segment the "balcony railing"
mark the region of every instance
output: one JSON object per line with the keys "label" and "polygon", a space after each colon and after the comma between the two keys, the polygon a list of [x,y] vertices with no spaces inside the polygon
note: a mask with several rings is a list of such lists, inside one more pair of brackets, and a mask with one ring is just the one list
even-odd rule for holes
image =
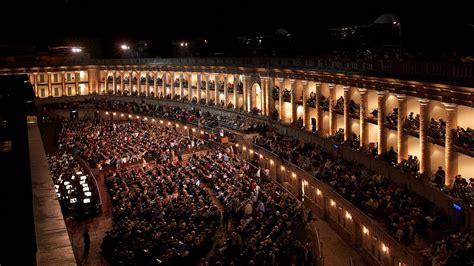
{"label": "balcony railing", "polygon": [[19,61],[0,61],[0,68],[4,68],[3,71],[13,71],[9,68],[60,66],[93,65],[99,66],[122,65],[130,66],[143,64],[160,66],[173,65],[220,66],[258,67],[275,68],[293,68],[325,71],[349,74],[369,75],[379,77],[387,77],[432,82],[438,82],[465,85],[474,85],[474,63],[432,62],[399,61],[377,60],[356,60],[332,58],[307,58],[303,59],[299,58],[152,58],[130,59],[89,59],[59,58],[46,60],[21,62]]}

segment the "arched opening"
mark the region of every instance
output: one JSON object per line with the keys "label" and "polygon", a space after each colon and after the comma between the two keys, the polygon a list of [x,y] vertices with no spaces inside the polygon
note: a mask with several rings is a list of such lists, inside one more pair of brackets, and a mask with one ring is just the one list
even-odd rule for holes
{"label": "arched opening", "polygon": [[262,95],[263,95],[262,90],[259,84],[258,83],[254,83],[252,86],[252,98],[253,96],[252,103],[252,109],[254,108],[258,109],[258,112],[261,112],[263,106],[263,102]]}

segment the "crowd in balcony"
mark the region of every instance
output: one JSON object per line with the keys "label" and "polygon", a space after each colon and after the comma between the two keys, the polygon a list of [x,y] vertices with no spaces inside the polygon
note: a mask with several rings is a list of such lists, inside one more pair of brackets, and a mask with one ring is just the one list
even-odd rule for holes
{"label": "crowd in balcony", "polygon": [[316,106],[316,93],[314,92],[310,92],[309,97],[307,99],[307,104],[310,108],[311,107],[315,108]]}
{"label": "crowd in balcony", "polygon": [[446,133],[446,123],[443,119],[439,119],[437,120],[433,118],[431,118],[429,123],[427,127],[427,135],[435,139],[437,139],[443,142],[444,142]]}
{"label": "crowd in balcony", "polygon": [[418,174],[419,170],[419,161],[417,157],[418,156],[409,155],[407,160],[403,160],[401,164],[399,166],[402,171],[409,174],[413,176],[415,176]]}
{"label": "crowd in balcony", "polygon": [[101,210],[101,204],[98,190],[94,178],[88,174],[86,169],[81,166],[72,155],[71,153],[65,151],[60,153],[49,155],[47,157],[50,171],[52,175],[55,191],[64,217],[84,218],[93,215],[97,215]]}
{"label": "crowd in balcony", "polygon": [[329,97],[321,96],[320,102],[321,110],[325,111],[329,111],[329,103],[330,105]]}
{"label": "crowd in balcony", "polygon": [[312,143],[304,142],[296,138],[272,132],[268,132],[264,135],[255,138],[254,143],[297,165],[301,168],[309,172],[316,178],[328,183],[332,188],[370,216],[385,220],[388,229],[396,239],[408,245],[414,242],[415,236],[424,237],[432,230],[436,231],[443,230],[445,223],[445,218],[440,210],[431,203],[412,192],[406,187],[396,185],[381,175],[368,169],[360,164],[345,161],[340,157],[334,157],[321,147]]}
{"label": "crowd in balcony", "polygon": [[215,88],[215,81],[209,80],[207,86],[208,84],[208,89],[210,89],[214,90]]}
{"label": "crowd in balcony", "polygon": [[459,126],[455,129],[453,129],[454,133],[454,145],[473,151],[474,149],[474,130],[469,127],[465,129]]}
{"label": "crowd in balcony", "polygon": [[426,260],[433,265],[472,265],[474,262],[474,238],[467,229],[462,231],[458,232],[447,235],[440,240],[435,242],[430,245],[428,249],[424,250],[423,254]]}
{"label": "crowd in balcony", "polygon": [[398,124],[398,108],[394,108],[391,112],[386,115],[386,122],[388,125],[395,126],[395,128]]}
{"label": "crowd in balcony", "polygon": [[418,114],[415,115],[413,112],[409,112],[411,113],[407,116],[407,119],[405,124],[405,128],[412,131],[419,131],[420,127],[420,115]]}
{"label": "crowd in balcony", "polygon": [[290,90],[285,88],[283,91],[283,96],[282,94],[283,101],[287,102],[291,102],[291,92]]}
{"label": "crowd in balcony", "polygon": [[272,96],[274,100],[279,100],[279,93],[280,89],[279,87],[275,85],[272,89]]}
{"label": "crowd in balcony", "polygon": [[335,105],[333,106],[333,110],[338,113],[343,113],[344,107],[344,97],[342,96],[340,96],[337,100]]}

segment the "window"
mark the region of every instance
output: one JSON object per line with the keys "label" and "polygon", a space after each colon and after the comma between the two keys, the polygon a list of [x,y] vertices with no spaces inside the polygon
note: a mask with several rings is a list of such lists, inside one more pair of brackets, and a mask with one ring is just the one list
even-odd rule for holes
{"label": "window", "polygon": [[40,74],[42,75],[39,75],[40,81],[40,83],[44,83],[45,81],[44,74]]}
{"label": "window", "polygon": [[45,97],[45,88],[41,88],[40,91],[40,95],[41,97]]}
{"label": "window", "polygon": [[58,81],[58,74],[54,74],[53,77],[54,82],[57,83]]}
{"label": "window", "polygon": [[56,96],[60,96],[59,93],[59,89],[60,88],[56,87],[54,89],[54,95]]}
{"label": "window", "polygon": [[72,90],[71,86],[68,86],[67,89],[67,95],[72,95]]}
{"label": "window", "polygon": [[71,73],[67,73],[66,77],[67,79],[67,81],[71,81]]}

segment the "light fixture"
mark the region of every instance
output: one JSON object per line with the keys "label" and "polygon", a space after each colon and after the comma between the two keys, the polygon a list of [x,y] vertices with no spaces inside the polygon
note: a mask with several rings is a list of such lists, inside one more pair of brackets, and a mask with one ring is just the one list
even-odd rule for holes
{"label": "light fixture", "polygon": [[330,203],[331,206],[335,206],[336,204],[334,200],[331,200]]}
{"label": "light fixture", "polygon": [[272,166],[274,163],[274,162],[271,158],[270,163]]}
{"label": "light fixture", "polygon": [[367,235],[369,234],[369,230],[364,226],[363,227],[363,233]]}
{"label": "light fixture", "polygon": [[384,252],[388,252],[388,248],[383,242],[382,244],[382,251]]}
{"label": "light fixture", "polygon": [[317,195],[321,195],[321,191],[318,189],[317,188],[316,193]]}
{"label": "light fixture", "polygon": [[125,44],[122,44],[121,47],[122,50],[129,50],[130,48],[131,47]]}
{"label": "light fixture", "polygon": [[346,214],[345,215],[347,219],[352,220],[352,217],[350,213],[346,211]]}

